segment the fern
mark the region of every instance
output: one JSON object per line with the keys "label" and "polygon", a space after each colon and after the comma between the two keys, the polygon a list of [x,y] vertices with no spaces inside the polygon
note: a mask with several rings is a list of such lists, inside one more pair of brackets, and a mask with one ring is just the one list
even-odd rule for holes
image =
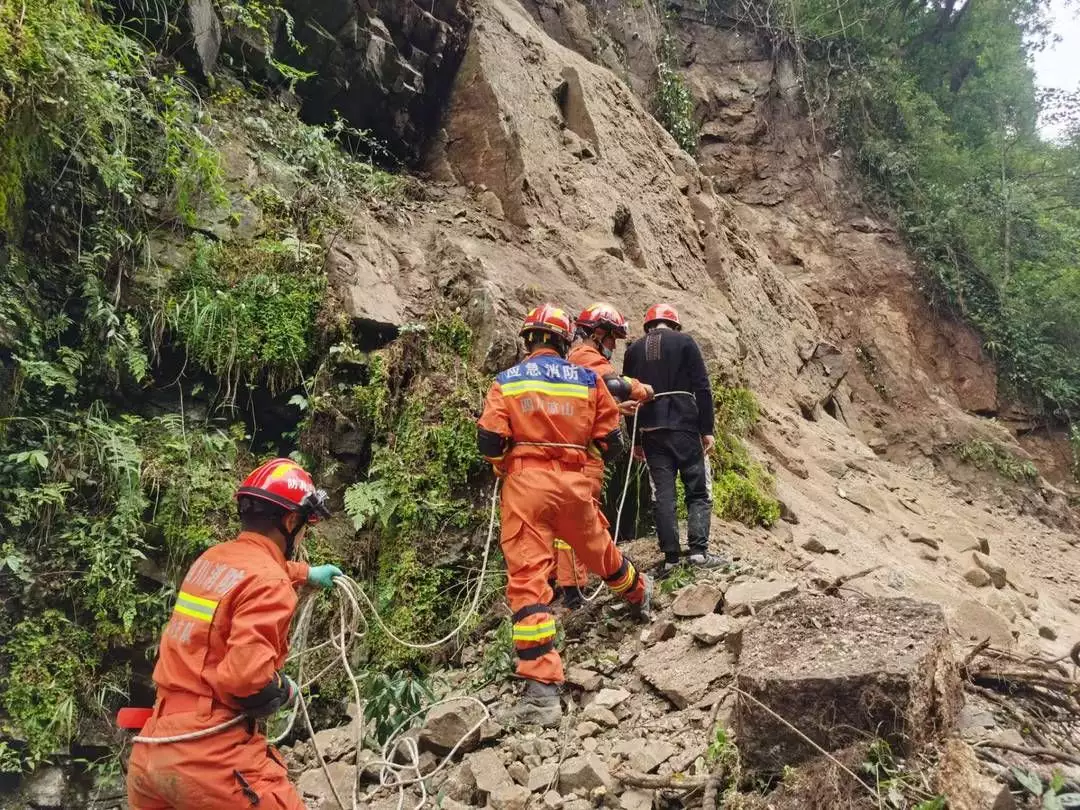
{"label": "fern", "polygon": [[384,529],[388,527],[391,518],[395,509],[395,503],[389,483],[383,479],[367,482],[358,482],[347,489],[344,498],[345,510],[352,520],[357,530],[365,529],[376,517]]}

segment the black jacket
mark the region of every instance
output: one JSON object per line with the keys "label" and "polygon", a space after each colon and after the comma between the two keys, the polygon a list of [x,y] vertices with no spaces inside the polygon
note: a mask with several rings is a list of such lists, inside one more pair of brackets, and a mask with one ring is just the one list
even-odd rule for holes
{"label": "black jacket", "polygon": [[656,394],[672,391],[690,391],[694,396],[677,395],[661,398],[641,406],[637,428],[662,428],[690,431],[709,436],[714,433],[714,409],[710,382],[699,347],[689,335],[670,329],[657,328],[653,330],[629,346],[625,354],[623,371],[625,375],[639,380],[652,386]]}

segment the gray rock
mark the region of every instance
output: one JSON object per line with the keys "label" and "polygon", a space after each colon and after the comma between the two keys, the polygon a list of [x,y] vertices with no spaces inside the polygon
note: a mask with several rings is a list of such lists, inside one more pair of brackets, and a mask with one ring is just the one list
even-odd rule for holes
{"label": "gray rock", "polygon": [[941,542],[939,538],[920,531],[913,531],[906,536],[910,543],[925,545],[936,551],[940,548]]}
{"label": "gray rock", "polygon": [[685,634],[656,645],[646,654],[638,656],[634,663],[635,669],[645,682],[653,687],[678,708],[685,708],[699,701],[708,690],[710,684],[718,678],[731,673],[733,664],[732,657],[725,648],[719,646],[703,647],[695,643],[691,635]]}
{"label": "gray rock", "polygon": [[590,705],[598,706],[607,709],[613,709],[631,697],[631,693],[623,689],[620,688],[616,689],[602,689],[596,696]]}
{"label": "gray rock", "polygon": [[627,763],[632,770],[644,773],[651,773],[675,754],[676,748],[670,743],[664,740],[643,739],[638,738],[621,741],[614,746],[613,753],[626,758]]}
{"label": "gray rock", "polygon": [[692,636],[698,641],[704,644],[711,645],[716,644],[728,638],[729,634],[736,632],[741,632],[743,623],[720,614],[708,614],[693,621],[688,628]]}
{"label": "gray rock", "polygon": [[526,810],[530,798],[532,794],[526,787],[513,784],[509,785],[502,785],[495,789],[488,797],[488,806],[495,810]]}
{"label": "gray rock", "polygon": [[577,667],[570,667],[566,673],[566,682],[587,692],[591,692],[596,690],[600,687],[602,680],[601,675],[593,670],[587,668]]}
{"label": "gray rock", "polygon": [[816,537],[810,537],[801,544],[802,549],[812,553],[819,554],[827,553],[829,549]]}
{"label": "gray rock", "polygon": [[525,786],[528,783],[530,771],[521,761],[514,761],[507,766],[507,770],[513,780],[519,785]]}
{"label": "gray rock", "polygon": [[[304,796],[312,798],[318,802],[317,806],[332,807],[336,805],[333,792],[321,767],[317,767],[301,774],[297,782],[297,789]],[[330,762],[327,767],[333,785],[341,799],[347,803],[351,800],[355,770],[353,765],[342,762]]]}
{"label": "gray rock", "polygon": [[1057,640],[1058,634],[1054,628],[1047,625],[1041,625],[1038,629],[1039,637],[1052,641]]}
{"label": "gray rock", "polygon": [[889,510],[888,505],[881,496],[870,487],[857,484],[836,487],[837,494],[842,498],[858,506],[869,513],[888,514]]}
{"label": "gray rock", "polygon": [[419,741],[422,749],[445,755],[461,742],[458,752],[466,753],[476,748],[482,739],[479,727],[486,716],[482,707],[474,701],[464,699],[447,703],[432,709],[419,733]]}
{"label": "gray rock", "polygon": [[188,0],[182,4],[183,9],[177,21],[179,34],[185,41],[177,51],[177,55],[186,69],[203,81],[212,74],[216,66],[222,43],[222,26],[214,7],[212,0]]}
{"label": "gray rock", "polygon": [[1009,648],[1015,644],[1009,622],[997,612],[977,601],[968,598],[949,610],[949,627],[964,640],[978,642],[988,637],[994,646]]}
{"label": "gray rock", "polygon": [[599,757],[591,754],[569,758],[562,763],[559,776],[559,791],[564,795],[580,790],[591,791],[597,788],[604,787],[611,783],[611,778],[607,767]]}
{"label": "gray rock", "polygon": [[978,538],[964,528],[956,528],[945,533],[942,539],[945,545],[954,552],[961,554],[971,551],[979,551],[985,554],[989,554],[989,543],[983,538]]}
{"label": "gray rock", "polygon": [[495,750],[488,748],[473,752],[466,757],[466,762],[473,776],[477,789],[482,793],[490,795],[501,787],[514,785],[512,779]]}
{"label": "gray rock", "polygon": [[651,810],[653,803],[653,791],[641,789],[631,789],[624,792],[619,799],[621,810]]}
{"label": "gray rock", "polygon": [[968,583],[977,588],[988,587],[991,583],[991,577],[987,572],[980,568],[973,568],[966,571],[963,576]]}
{"label": "gray rock", "polygon": [[590,721],[585,721],[578,724],[575,731],[579,738],[587,738],[597,733],[601,729],[598,723]]}
{"label": "gray rock", "polygon": [[677,595],[672,605],[672,613],[679,618],[689,618],[701,616],[714,612],[725,596],[720,589],[710,583],[699,583],[682,589]]}
{"label": "gray rock", "polygon": [[649,627],[641,631],[641,641],[646,646],[652,646],[660,642],[669,640],[675,636],[677,632],[677,628],[674,623],[666,620],[657,620]]}
{"label": "gray rock", "polygon": [[750,581],[737,583],[729,588],[725,595],[725,612],[731,616],[740,616],[755,613],[762,608],[797,592],[798,588],[794,583],[780,580],[774,581]]}
{"label": "gray rock", "polygon": [[549,785],[553,784],[558,769],[558,765],[554,762],[550,762],[541,765],[530,770],[526,785],[530,791],[535,793],[543,791],[547,791]]}
{"label": "gray rock", "polygon": [[591,721],[596,723],[603,727],[610,728],[616,727],[619,723],[617,716],[611,710],[597,705],[594,703],[586,707],[582,714],[585,721]]}
{"label": "gray rock", "polygon": [[1008,579],[1007,571],[1004,567],[986,555],[980,552],[974,552],[972,557],[976,565],[987,573],[995,588],[1002,589],[1006,586]]}
{"label": "gray rock", "polygon": [[29,803],[32,807],[51,810],[65,807],[64,796],[67,788],[68,777],[62,768],[54,766],[46,766],[35,773],[29,781],[26,790],[26,796]]}
{"label": "gray rock", "polygon": [[479,204],[493,219],[502,220],[505,218],[504,210],[500,198],[493,192],[489,190],[481,193],[478,199]]}
{"label": "gray rock", "polygon": [[828,751],[838,751],[872,734],[887,740],[896,752],[909,752],[952,729],[964,699],[954,661],[944,616],[939,605],[906,599],[874,599],[855,595],[835,598],[817,594],[804,594],[764,612],[746,631],[736,684],[741,691],[736,697],[734,725],[743,763],[752,769],[777,770],[786,765],[796,766],[819,754],[817,749],[775,717],[790,718],[803,734]]}
{"label": "gray rock", "polygon": [[465,762],[455,769],[445,783],[444,790],[448,796],[458,801],[467,802],[471,801],[476,791],[476,780],[469,763]]}
{"label": "gray rock", "polygon": [[560,810],[564,805],[563,797],[556,790],[550,790],[545,793],[543,799],[543,804],[546,810]]}
{"label": "gray rock", "polygon": [[327,761],[334,761],[339,760],[356,750],[356,743],[357,721],[353,720],[348,726],[326,729],[315,734],[314,739],[318,750]]}

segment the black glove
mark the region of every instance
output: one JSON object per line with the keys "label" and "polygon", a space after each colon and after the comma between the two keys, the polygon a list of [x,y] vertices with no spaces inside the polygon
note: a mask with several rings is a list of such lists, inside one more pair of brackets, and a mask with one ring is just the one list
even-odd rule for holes
{"label": "black glove", "polygon": [[233,697],[246,716],[255,719],[260,719],[271,716],[284,707],[290,705],[295,698],[299,691],[299,686],[287,675],[280,671],[275,673],[270,682],[259,691],[247,697]]}

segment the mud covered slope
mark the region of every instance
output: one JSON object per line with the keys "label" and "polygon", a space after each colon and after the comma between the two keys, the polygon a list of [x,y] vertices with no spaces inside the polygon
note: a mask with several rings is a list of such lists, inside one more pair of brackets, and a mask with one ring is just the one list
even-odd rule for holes
{"label": "mud covered slope", "polygon": [[[660,298],[675,302],[721,375],[747,381],[763,400],[767,418],[755,440],[776,472],[790,520],[753,542],[779,543],[794,555],[787,563],[832,577],[873,565],[883,566],[859,586],[872,592],[915,595],[948,604],[950,612],[1001,629],[997,636],[1059,651],[1075,633],[1080,556],[1073,537],[1040,523],[1072,524],[1063,495],[1044,483],[993,496],[995,490],[952,483],[942,449],[975,436],[1011,443],[1005,431],[969,413],[993,407],[994,374],[978,355],[976,336],[958,325],[936,321],[918,298],[912,263],[891,228],[868,217],[844,179],[839,158],[821,154],[798,117],[798,104],[775,89],[786,68],[711,27],[686,23],[682,30],[701,57],[690,67],[695,89],[719,111],[697,162],[680,150],[615,73],[554,40],[534,15],[512,0],[478,3],[468,46],[427,163],[436,181],[402,227],[369,222],[359,243],[336,248],[337,292],[361,321],[400,322],[442,295],[461,306],[481,335],[485,366],[494,370],[514,356],[513,328],[528,306],[546,298],[574,308],[605,297],[634,314]],[[971,549],[985,546],[1012,574],[1007,590],[975,588],[964,578],[974,566]],[[1057,643],[1038,636],[1039,625],[1063,637]],[[800,549],[804,545],[836,552],[822,555]]]}

